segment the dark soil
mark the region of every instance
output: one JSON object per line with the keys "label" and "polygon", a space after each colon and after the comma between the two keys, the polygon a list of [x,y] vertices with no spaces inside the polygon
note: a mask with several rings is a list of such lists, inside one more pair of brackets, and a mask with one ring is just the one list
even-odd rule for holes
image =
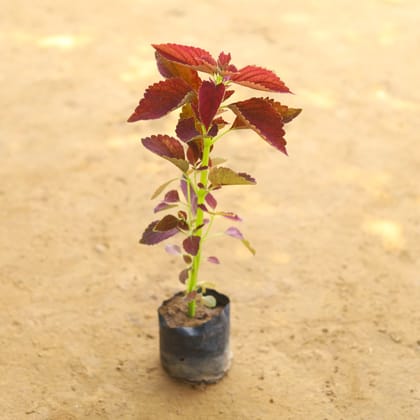
{"label": "dark soil", "polygon": [[225,306],[219,305],[214,308],[207,307],[200,303],[199,299],[197,300],[196,311],[196,315],[194,318],[190,318],[187,314],[188,310],[188,302],[183,294],[178,294],[163,303],[159,309],[159,313],[163,316],[169,327],[193,327],[201,325],[207,322],[214,317],[218,316]]}

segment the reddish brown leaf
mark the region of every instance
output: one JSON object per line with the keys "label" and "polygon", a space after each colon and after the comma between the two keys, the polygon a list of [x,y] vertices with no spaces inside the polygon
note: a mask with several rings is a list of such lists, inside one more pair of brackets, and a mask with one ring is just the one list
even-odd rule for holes
{"label": "reddish brown leaf", "polygon": [[188,66],[194,69],[210,73],[213,73],[217,65],[216,62],[210,53],[200,48],[170,43],[166,44],[155,44],[151,45],[166,59],[172,61]]}
{"label": "reddish brown leaf", "polygon": [[190,236],[183,241],[183,247],[185,251],[189,254],[194,256],[197,255],[199,249],[200,243],[201,238],[198,236]]}
{"label": "reddish brown leaf", "polygon": [[176,228],[162,232],[156,231],[155,228],[159,221],[154,221],[147,227],[142,236],[139,242],[142,244],[153,245],[158,243],[164,240],[177,234],[180,231]]}
{"label": "reddish brown leaf", "polygon": [[283,129],[284,122],[282,117],[271,104],[270,100],[262,98],[250,98],[250,99],[229,105],[229,107],[239,118],[239,124],[241,125],[245,124],[260,135],[263,139],[273,146],[287,155],[286,144],[284,137],[285,133]]}
{"label": "reddish brown leaf", "polygon": [[234,90],[226,90],[225,93],[223,100],[224,101],[230,98],[235,92]]}
{"label": "reddish brown leaf", "polygon": [[284,123],[287,123],[291,121],[295,118],[301,113],[302,109],[290,108],[285,105],[283,105],[279,102],[277,102],[271,99],[267,98],[270,102],[273,107],[282,117]]}
{"label": "reddish brown leaf", "polygon": [[195,124],[195,120],[192,116],[191,118],[181,119],[179,120],[175,130],[178,137],[180,139],[185,142],[188,142],[196,137],[200,135],[200,134],[197,130]]}
{"label": "reddish brown leaf", "polygon": [[153,229],[154,231],[163,232],[171,230],[177,227],[178,225],[179,219],[172,215],[166,215],[155,225]]}
{"label": "reddish brown leaf", "polygon": [[153,135],[150,137],[144,138],[141,140],[143,145],[149,150],[154,153],[170,161],[178,167],[185,172],[188,168],[188,163],[185,159],[184,149],[181,143],[176,139],[170,136],[166,135]]}
{"label": "reddish brown leaf", "polygon": [[200,87],[198,94],[198,107],[199,111],[200,119],[208,131],[208,129],[212,121],[216,114],[223,99],[225,92],[225,88],[224,84],[220,84],[216,85],[214,82],[208,81],[203,81]]}
{"label": "reddish brown leaf", "polygon": [[182,284],[185,284],[189,276],[189,272],[191,269],[192,268],[188,268],[183,270],[179,273],[179,279]]}
{"label": "reddish brown leaf", "polygon": [[197,91],[201,83],[201,80],[197,72],[193,69],[180,64],[173,61],[169,61],[156,51],[155,54],[157,64],[159,72],[166,78],[178,77],[182,79],[190,86],[196,91]]}
{"label": "reddish brown leaf", "polygon": [[260,90],[277,92],[286,93],[290,93],[290,91],[287,87],[274,72],[271,71],[258,66],[250,65],[252,66],[247,66],[241,69],[237,72],[229,75],[230,81],[255,89]]}
{"label": "reddish brown leaf", "polygon": [[203,143],[201,138],[198,138],[193,140],[188,143],[187,156],[188,161],[193,165],[197,163],[202,157]]}
{"label": "reddish brown leaf", "polygon": [[161,117],[178,108],[184,104],[188,98],[191,88],[185,81],[179,78],[171,78],[151,85],[146,91],[143,98],[140,101],[133,114],[129,117],[128,122],[134,122],[140,120],[156,119]]}

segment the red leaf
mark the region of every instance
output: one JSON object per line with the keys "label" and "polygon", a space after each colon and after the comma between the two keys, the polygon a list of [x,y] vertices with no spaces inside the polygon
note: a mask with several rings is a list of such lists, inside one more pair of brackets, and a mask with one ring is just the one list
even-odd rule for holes
{"label": "red leaf", "polygon": [[199,113],[201,121],[205,126],[207,130],[216,114],[223,99],[225,92],[225,88],[224,84],[219,84],[217,85],[210,81],[203,81],[198,93],[198,105]]}
{"label": "red leaf", "polygon": [[191,88],[185,81],[179,78],[171,78],[151,85],[146,91],[143,98],[139,103],[134,112],[129,118],[127,122],[134,122],[140,120],[156,119],[161,117],[178,108],[184,104],[188,98]]}
{"label": "red leaf", "polygon": [[190,68],[175,62],[167,60],[156,50],[155,55],[157,64],[159,72],[166,78],[178,77],[182,79],[196,91],[197,91],[201,83],[201,80],[196,71]]}
{"label": "red leaf", "polygon": [[183,241],[183,247],[185,251],[189,254],[194,256],[197,255],[199,249],[200,243],[201,238],[198,236],[190,236]]}
{"label": "red leaf", "polygon": [[213,73],[217,65],[216,62],[209,52],[200,48],[170,43],[165,44],[154,44],[152,45],[162,56],[168,60],[179,63],[204,72]]}
{"label": "red leaf", "polygon": [[[284,122],[282,117],[276,110],[271,103],[269,99],[259,98],[250,98],[250,99],[229,105],[229,108],[236,114],[240,121],[240,124],[244,124],[256,132],[266,141],[273,146],[287,155],[286,144],[284,137],[285,133],[283,129]],[[233,125],[235,126],[236,120]]]}
{"label": "red leaf", "polygon": [[155,228],[159,221],[154,221],[147,227],[142,236],[139,242],[142,244],[153,245],[158,243],[164,240],[177,234],[180,231],[176,228],[162,232],[155,231],[154,227]]}
{"label": "red leaf", "polygon": [[231,58],[231,54],[229,53],[220,52],[217,63],[219,67],[220,68],[224,68],[229,65]]}
{"label": "red leaf", "polygon": [[241,69],[237,72],[229,75],[231,81],[254,89],[260,90],[277,92],[286,93],[290,93],[290,91],[287,87],[274,72],[271,71],[258,66],[250,65],[252,66],[247,66]]}
{"label": "red leaf", "polygon": [[185,158],[184,150],[182,144],[176,139],[170,136],[166,135],[153,135],[150,137],[144,138],[141,140],[143,145],[149,150],[154,153],[164,158],[169,160],[182,170],[185,172],[188,168],[188,163]]}

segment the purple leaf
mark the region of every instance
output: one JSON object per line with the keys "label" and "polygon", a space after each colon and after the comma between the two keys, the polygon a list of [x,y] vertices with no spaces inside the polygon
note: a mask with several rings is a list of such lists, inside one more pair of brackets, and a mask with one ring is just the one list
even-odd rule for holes
{"label": "purple leaf", "polygon": [[166,247],[165,248],[166,252],[172,255],[180,255],[182,251],[181,252],[181,248],[177,245],[173,244],[168,244],[164,246]]}
{"label": "purple leaf", "polygon": [[243,240],[244,238],[241,232],[235,227],[230,227],[225,231],[225,235],[226,234],[230,236],[238,239]]}
{"label": "purple leaf", "polygon": [[177,190],[171,190],[167,192],[164,197],[164,201],[167,203],[174,203],[179,202],[179,195]]}
{"label": "purple leaf", "polygon": [[210,193],[208,193],[205,198],[206,203],[213,209],[215,209],[217,206],[217,202],[213,195]]}
{"label": "purple leaf", "polygon": [[183,247],[185,251],[189,254],[194,256],[197,255],[199,249],[200,243],[201,238],[198,236],[190,236],[183,241]]}
{"label": "purple leaf", "polygon": [[199,205],[196,206],[205,212],[209,212],[208,211],[207,207],[203,204],[199,204]]}
{"label": "purple leaf", "polygon": [[176,228],[161,232],[155,231],[155,227],[159,222],[159,220],[151,222],[144,232],[139,242],[142,244],[151,245],[156,244],[164,240],[177,234],[180,231]]}
{"label": "purple leaf", "polygon": [[[182,191],[186,201],[188,202],[188,188],[190,193],[191,207],[193,214],[195,214],[197,209],[197,196],[194,191],[194,190],[190,184],[183,178],[180,182],[180,186],[181,190]],[[187,186],[188,184],[189,188]]]}
{"label": "purple leaf", "polygon": [[224,233],[234,238],[241,240],[242,244],[254,255],[255,255],[255,250],[251,245],[248,240],[246,240],[240,231],[235,227],[229,227]]}
{"label": "purple leaf", "polygon": [[154,213],[155,213],[172,208],[177,207],[177,205],[171,204],[169,204],[165,202],[160,202],[154,209]]}
{"label": "purple leaf", "polygon": [[215,256],[211,256],[207,258],[207,261],[214,264],[220,264],[220,260],[216,257]]}

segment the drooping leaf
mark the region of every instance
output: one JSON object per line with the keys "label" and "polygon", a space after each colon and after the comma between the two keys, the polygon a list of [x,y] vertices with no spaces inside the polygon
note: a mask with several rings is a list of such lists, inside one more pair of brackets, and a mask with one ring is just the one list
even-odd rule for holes
{"label": "drooping leaf", "polygon": [[201,238],[198,236],[194,236],[194,235],[186,238],[183,242],[183,247],[185,251],[189,254],[194,256],[197,255],[199,249],[200,243]]}
{"label": "drooping leaf", "polygon": [[201,83],[201,80],[197,72],[193,69],[180,64],[173,61],[169,61],[164,57],[157,51],[155,51],[155,55],[158,68],[159,72],[166,78],[178,77],[182,79],[193,89],[197,91]]}
{"label": "drooping leaf", "polygon": [[216,62],[209,52],[200,48],[194,47],[171,43],[165,44],[153,44],[152,46],[165,58],[170,61],[173,61],[190,67],[194,69],[210,73],[213,73],[217,65]]}
{"label": "drooping leaf", "polygon": [[229,107],[240,119],[241,124],[245,123],[248,127],[256,132],[262,138],[270,144],[287,155],[286,145],[286,141],[284,138],[285,133],[283,129],[284,122],[282,117],[273,106],[269,99],[265,98],[251,98],[247,100],[230,104]]}
{"label": "drooping leaf", "polygon": [[179,78],[173,78],[161,81],[150,86],[146,91],[143,98],[140,101],[133,114],[129,117],[128,122],[133,122],[141,120],[157,119],[180,107],[186,102],[191,91],[191,87],[183,80]]}
{"label": "drooping leaf", "polygon": [[154,213],[155,213],[166,210],[177,207],[177,205],[175,204],[169,204],[166,202],[161,202],[153,209]]}
{"label": "drooping leaf", "polygon": [[167,192],[164,197],[164,201],[168,203],[175,203],[179,202],[179,195],[177,190],[171,190]]}
{"label": "drooping leaf", "polygon": [[162,232],[154,230],[156,226],[159,222],[159,220],[151,222],[145,230],[140,241],[141,244],[152,245],[156,244],[177,234],[180,231],[176,228]]}
{"label": "drooping leaf", "polygon": [[180,183],[180,187],[186,201],[188,202],[189,198],[191,202],[191,207],[193,214],[195,214],[197,209],[197,201],[198,199],[196,194],[193,188],[185,179],[181,179]]}
{"label": "drooping leaf", "polygon": [[179,279],[182,284],[185,284],[189,276],[189,271],[192,269],[188,268],[183,270],[179,273]]}
{"label": "drooping leaf", "polygon": [[199,89],[198,94],[198,107],[199,111],[200,119],[206,128],[208,130],[212,121],[216,114],[223,99],[225,92],[225,87],[223,83],[217,85],[211,81],[203,81]]}
{"label": "drooping leaf", "polygon": [[224,217],[230,220],[237,221],[239,222],[243,220],[235,213],[231,212],[221,211],[222,212],[217,212],[213,214],[224,216],[222,217]]}
{"label": "drooping leaf", "polygon": [[171,255],[179,255],[182,253],[181,249],[178,245],[174,244],[168,244],[166,245],[165,246],[165,251]]}
{"label": "drooping leaf", "polygon": [[206,203],[213,209],[215,209],[217,206],[217,201],[211,193],[207,193],[206,197],[205,198]]}
{"label": "drooping leaf", "polygon": [[220,260],[216,257],[215,256],[211,256],[207,258],[207,261],[214,264],[220,264]]}
{"label": "drooping leaf", "polygon": [[184,150],[182,144],[176,139],[170,136],[166,135],[153,135],[150,137],[144,138],[141,140],[143,145],[149,150],[154,153],[166,159],[171,162],[185,173],[188,169],[189,165],[185,158]]}
{"label": "drooping leaf", "polygon": [[178,178],[174,178],[170,180],[159,186],[155,191],[151,197],[151,199],[153,199],[157,197],[159,195],[164,191],[166,187],[176,180],[178,180]]}
{"label": "drooping leaf", "polygon": [[172,215],[165,215],[154,227],[154,231],[161,232],[163,232],[171,230],[175,228],[177,228],[179,220],[178,218]]}
{"label": "drooping leaf", "polygon": [[255,65],[248,65],[237,72],[229,75],[232,82],[259,90],[277,92],[286,93],[290,93],[289,89],[274,72]]}
{"label": "drooping leaf", "polygon": [[256,180],[249,175],[244,173],[237,173],[230,168],[220,167],[214,167],[210,169],[209,179],[213,186],[232,185],[251,185],[256,184]]}
{"label": "drooping leaf", "polygon": [[229,227],[225,232],[226,235],[233,237],[237,239],[244,239],[243,235],[238,228],[234,227]]}
{"label": "drooping leaf", "polygon": [[245,239],[243,235],[239,230],[238,228],[234,227],[229,227],[225,232],[227,235],[240,240],[245,247],[246,247],[254,256],[256,252],[255,250],[251,245],[249,241]]}

